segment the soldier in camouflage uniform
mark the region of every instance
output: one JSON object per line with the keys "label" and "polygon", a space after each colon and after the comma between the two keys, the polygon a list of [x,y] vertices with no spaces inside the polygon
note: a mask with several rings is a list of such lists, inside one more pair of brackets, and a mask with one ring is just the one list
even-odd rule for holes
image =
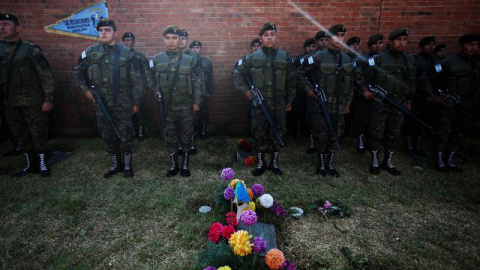
{"label": "soldier in camouflage uniform", "polygon": [[[270,22],[263,25],[259,31],[259,37],[263,46],[261,50],[258,50],[246,56],[238,62],[236,67],[233,72],[233,77],[235,88],[243,92],[245,96],[248,100],[252,100],[253,95],[244,79],[249,78],[253,84],[260,90],[264,98],[264,102],[276,126],[277,131],[282,135],[286,129],[286,117],[285,112],[291,111],[291,104],[294,98],[295,90],[295,75],[292,66],[292,60],[290,54],[284,51],[275,49],[277,37],[277,28],[274,23]],[[271,159],[268,167],[275,175],[281,175],[284,173],[278,167],[280,146],[274,138],[274,134],[270,129],[266,119],[259,107],[252,106],[251,113],[251,131],[256,143],[256,153],[258,160],[257,166],[252,173],[255,177],[263,174],[267,168],[265,161],[265,152],[270,145],[271,148]]]}
{"label": "soldier in camouflage uniform", "polygon": [[440,61],[444,59],[445,59],[446,55],[446,44],[440,44],[436,45],[433,53],[436,60],[436,61]]}
{"label": "soldier in camouflage uniform", "polygon": [[202,71],[201,75],[203,76],[202,80],[204,83],[204,90],[202,93],[200,111],[198,114],[195,114],[194,121],[194,129],[198,131],[199,129],[201,132],[201,138],[206,138],[206,133],[207,127],[209,120],[209,100],[214,90],[213,83],[213,68],[212,63],[209,59],[200,56],[202,47],[202,43],[198,40],[194,40],[190,45],[190,50],[199,56],[197,63],[201,67]]}
{"label": "soldier in camouflage uniform", "polygon": [[54,89],[53,76],[48,62],[38,46],[28,41],[21,40],[19,33],[20,26],[17,16],[10,14],[0,14],[0,36],[4,39],[0,43],[0,81],[4,107],[7,121],[16,140],[25,153],[27,166],[13,176],[22,176],[34,172],[39,172],[42,177],[48,176],[50,172],[46,162],[47,140],[48,117],[47,113],[53,109]]}
{"label": "soldier in camouflage uniform", "polygon": [[328,124],[318,100],[318,96],[312,87],[311,77],[314,77],[316,83],[323,88],[326,99],[325,104],[331,119],[333,128],[336,133],[337,137],[341,137],[345,131],[345,125],[344,118],[345,114],[349,113],[353,94],[353,80],[357,81],[358,85],[363,85],[362,75],[355,70],[355,63],[350,57],[341,51],[342,42],[345,36],[346,28],[342,23],[329,28],[330,37],[328,50],[317,51],[314,55],[310,56],[298,70],[298,84],[307,92],[307,116],[311,129],[319,162],[316,173],[325,178],[327,170],[332,176],[337,177],[341,176],[333,166],[336,146],[335,139],[328,126]]}
{"label": "soldier in camouflage uniform", "polygon": [[318,51],[325,50],[327,50],[329,47],[330,37],[327,31],[319,31],[315,36],[316,47]]}
{"label": "soldier in camouflage uniform", "polygon": [[[465,104],[472,108],[477,108],[480,91],[480,67],[474,56],[479,47],[480,35],[467,34],[460,37],[458,42],[460,47],[458,52],[449,56],[434,67],[437,72],[436,80],[443,91],[448,90],[458,95]],[[449,171],[458,172],[463,171],[453,163],[455,153],[461,144],[465,141],[464,135],[472,119],[472,114],[464,110],[457,107],[450,107],[443,105],[437,110],[434,128],[434,145],[436,153],[436,169],[440,171]]]}
{"label": "soldier in camouflage uniform", "polygon": [[[365,76],[367,81],[380,86],[388,91],[388,96],[400,103],[405,105],[409,111],[411,107],[410,103],[413,97],[415,90],[416,60],[413,56],[403,52],[407,43],[408,37],[408,29],[396,29],[390,33],[388,38],[391,42],[391,49],[387,50],[371,60],[367,60],[369,65],[364,71]],[[371,174],[380,174],[380,167],[393,175],[400,175],[401,173],[393,165],[394,146],[400,135],[404,117],[403,113],[391,105],[384,102],[376,102],[372,104],[371,118],[369,125],[369,142],[372,155],[372,159],[370,170]],[[383,143],[384,155],[383,161],[380,166],[378,153]],[[369,89],[363,92],[364,96],[367,100],[371,100],[373,96]]]}
{"label": "soldier in camouflage uniform", "polygon": [[[133,172],[131,162],[134,149],[134,135],[132,115],[138,112],[143,92],[140,72],[134,65],[134,52],[126,46],[116,43],[115,39],[117,35],[116,27],[114,21],[110,19],[103,19],[96,25],[99,32],[100,42],[89,47],[82,53],[79,62],[74,71],[76,82],[90,102],[95,102],[91,87],[96,87],[112,117],[114,123],[123,138],[123,142],[117,137],[112,126],[98,105],[96,105],[96,116],[99,129],[106,146],[106,150],[112,161],[112,166],[103,176],[108,179],[122,170],[124,177],[129,178],[133,176]],[[113,71],[118,67],[118,75]]]}
{"label": "soldier in camouflage uniform", "polygon": [[257,38],[256,38],[252,40],[250,46],[252,50],[252,52],[254,52],[260,49],[261,49],[262,45],[261,41]]}
{"label": "soldier in camouflage uniform", "polygon": [[[134,49],[135,43],[135,38],[134,34],[130,32],[123,33],[122,40],[123,44],[131,49],[134,53],[134,62],[135,68],[141,73],[142,84],[144,92],[148,89],[153,89],[153,79],[149,71],[148,60],[144,54]],[[142,100],[139,107],[139,111],[133,115],[134,127],[136,122],[138,126],[138,131],[137,136],[139,141],[144,139],[143,131],[143,127],[145,123],[144,106],[144,100]]]}
{"label": "soldier in camouflage uniform", "polygon": [[[156,83],[156,90],[160,89],[165,102],[166,122],[166,140],[170,158],[171,166],[167,173],[167,177],[171,177],[177,174],[181,170],[181,175],[185,177],[190,176],[189,163],[189,153],[184,149],[191,149],[191,139],[193,135],[193,114],[198,113],[201,103],[200,99],[202,92],[200,77],[193,70],[195,67],[195,60],[190,56],[179,51],[180,36],[181,32],[177,26],[169,26],[163,31],[163,35],[167,50],[156,55],[150,60],[150,68],[155,75]],[[178,144],[183,149],[182,153],[183,159],[182,164],[180,169],[178,165]]]}

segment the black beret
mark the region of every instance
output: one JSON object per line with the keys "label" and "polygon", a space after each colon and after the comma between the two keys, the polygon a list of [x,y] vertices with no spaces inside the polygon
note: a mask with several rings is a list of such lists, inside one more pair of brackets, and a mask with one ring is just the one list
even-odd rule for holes
{"label": "black beret", "polygon": [[480,35],[470,34],[465,34],[459,38],[458,43],[461,45],[463,45],[470,42],[475,41],[480,41]]}
{"label": "black beret", "polygon": [[180,34],[180,36],[187,37],[188,37],[188,32],[184,29],[179,30],[181,31]]}
{"label": "black beret", "polygon": [[168,34],[180,35],[181,30],[176,26],[170,25],[171,26],[167,26],[164,30],[162,34],[164,36],[166,36]]}
{"label": "black beret", "polygon": [[358,37],[353,37],[349,38],[346,44],[348,45],[346,46],[348,46],[355,43],[360,43],[360,38]]}
{"label": "black beret", "polygon": [[446,49],[446,44],[438,44],[440,45],[436,45],[434,50],[434,54],[435,53],[441,50],[442,49]]}
{"label": "black beret", "polygon": [[436,42],[436,40],[435,36],[425,36],[427,37],[423,37],[419,42],[418,46],[421,47],[425,46],[426,45],[431,42]]}
{"label": "black beret", "polygon": [[328,31],[332,35],[334,35],[340,32],[346,32],[346,26],[343,24],[336,24],[338,25],[331,26]]}
{"label": "black beret", "polygon": [[115,22],[111,19],[107,18],[104,18],[100,20],[97,25],[97,31],[98,31],[100,27],[112,27],[115,32],[116,30]]}
{"label": "black beret", "polygon": [[319,31],[315,36],[315,40],[317,40],[323,38],[329,38],[328,33],[325,31]]}
{"label": "black beret", "polygon": [[252,47],[257,43],[261,45],[261,41],[257,38],[256,38],[252,40],[250,46]]}
{"label": "black beret", "polygon": [[276,31],[276,25],[272,22],[268,22],[266,23],[261,27],[259,31],[259,35],[262,35],[265,31],[274,30]]}
{"label": "black beret", "polygon": [[369,37],[367,45],[370,46],[380,40],[383,40],[384,38],[383,34],[375,34],[377,35],[373,35]]}
{"label": "black beret", "polygon": [[401,28],[399,29],[393,30],[390,34],[388,38],[389,40],[393,40],[400,36],[408,36],[409,34],[409,30],[406,28]]}
{"label": "black beret", "polygon": [[303,47],[306,47],[310,45],[315,45],[315,40],[314,38],[310,38],[306,40],[305,41],[303,45]]}
{"label": "black beret", "polygon": [[14,24],[18,26],[19,25],[19,21],[17,17],[14,15],[12,14],[8,14],[8,13],[6,14],[0,14],[0,20],[8,20],[14,22]]}
{"label": "black beret", "polygon": [[200,41],[196,40],[195,40],[190,44],[190,48],[191,48],[195,46],[202,47],[202,43]]}
{"label": "black beret", "polygon": [[131,32],[125,32],[122,37],[122,41],[123,40],[127,38],[132,38],[132,40],[135,40],[135,37],[133,33]]}

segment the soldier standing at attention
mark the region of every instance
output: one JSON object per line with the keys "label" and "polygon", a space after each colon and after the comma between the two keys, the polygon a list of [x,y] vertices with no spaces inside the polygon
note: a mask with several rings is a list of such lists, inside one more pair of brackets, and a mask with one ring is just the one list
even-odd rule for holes
{"label": "soldier standing at attention", "polygon": [[323,111],[318,101],[318,97],[311,84],[306,78],[311,76],[315,78],[316,83],[323,88],[326,98],[325,103],[332,122],[333,129],[336,131],[337,137],[341,137],[345,131],[345,125],[344,118],[345,114],[349,113],[353,94],[353,80],[358,80],[358,85],[364,85],[360,74],[354,74],[355,63],[350,57],[341,51],[342,44],[346,31],[346,27],[342,23],[329,28],[330,37],[328,50],[317,51],[314,55],[310,56],[298,70],[298,84],[307,92],[307,118],[310,124],[311,129],[319,162],[316,173],[325,178],[327,170],[332,176],[337,177],[341,176],[333,166],[336,146],[335,139],[329,127]]}
{"label": "soldier standing at attention", "polygon": [[[170,177],[175,176],[181,169],[181,176],[187,177],[190,176],[189,163],[189,152],[185,149],[191,149],[191,139],[193,135],[193,115],[200,110],[201,84],[200,78],[193,70],[195,62],[192,57],[181,52],[179,48],[181,30],[176,26],[168,26],[163,32],[164,41],[166,45],[167,51],[161,52],[154,56],[150,61],[150,67],[156,78],[156,90],[160,89],[165,103],[166,123],[166,139],[171,165],[165,176]],[[180,170],[178,164],[178,146],[181,146],[183,159]]]}
{"label": "soldier standing at attention", "polygon": [[[268,22],[261,27],[259,31],[259,37],[263,46],[261,50],[258,50],[238,61],[233,73],[235,88],[242,91],[248,100],[252,100],[253,95],[244,79],[248,78],[260,90],[264,98],[264,102],[276,126],[277,131],[282,135],[286,129],[286,117],[285,112],[291,111],[291,104],[294,98],[295,92],[295,76],[292,66],[292,60],[290,54],[284,51],[273,48],[277,45],[277,28],[274,23]],[[270,129],[266,119],[259,107],[252,106],[251,113],[251,132],[255,140],[258,163],[252,174],[256,176],[262,175],[267,168],[265,161],[265,152],[270,144],[271,150],[271,156],[270,163],[268,167],[274,174],[279,175],[283,174],[279,167],[279,151],[281,147],[274,138],[274,133]]]}
{"label": "soldier standing at attention", "polygon": [[190,50],[199,56],[198,63],[202,70],[203,79],[205,86],[204,92],[202,92],[200,111],[194,118],[196,118],[195,129],[201,131],[201,138],[206,139],[206,133],[207,127],[209,120],[209,99],[212,94],[214,90],[213,83],[213,68],[212,63],[209,59],[200,56],[202,47],[202,43],[198,40],[194,40],[190,45]]}
{"label": "soldier standing at attention", "polygon": [[[408,29],[396,29],[390,33],[388,38],[391,42],[391,48],[374,58],[373,61],[368,61],[369,66],[364,71],[365,76],[367,81],[380,86],[388,91],[388,96],[400,103],[405,105],[409,111],[411,107],[410,102],[412,100],[415,90],[416,60],[412,55],[404,53],[408,38]],[[371,117],[369,125],[369,139],[372,155],[372,159],[370,170],[371,174],[380,174],[380,167],[393,175],[400,175],[401,173],[393,166],[393,157],[395,144],[400,135],[404,116],[402,112],[390,105],[384,102],[380,103],[376,102],[372,105]],[[378,153],[383,143],[384,153],[383,161],[380,166]],[[363,92],[365,99],[369,100],[373,97],[371,91],[367,90]]]}
{"label": "soldier standing at attention", "polygon": [[442,60],[446,58],[446,44],[438,44],[440,45],[436,45],[433,53],[436,60]]}
{"label": "soldier standing at attention", "polygon": [[315,35],[315,39],[317,50],[325,50],[329,48],[329,45],[330,37],[327,31],[320,31]]}
{"label": "soldier standing at attention", "polygon": [[257,38],[256,38],[252,40],[250,46],[251,46],[252,52],[254,52],[260,49],[261,49],[262,45],[261,41]]}
{"label": "soldier standing at attention", "polygon": [[48,117],[47,113],[53,109],[54,89],[54,82],[49,63],[38,46],[28,41],[21,40],[19,19],[13,14],[0,14],[0,36],[4,39],[0,43],[0,72],[1,76],[0,87],[2,100],[5,110],[6,118],[13,134],[20,147],[25,153],[27,164],[22,170],[12,176],[20,177],[38,171],[43,178],[51,174],[47,165],[46,152],[48,148],[47,139]]}
{"label": "soldier standing at attention", "polygon": [[112,161],[112,165],[103,177],[109,178],[118,173],[123,171],[123,176],[130,179],[133,175],[132,163],[132,153],[134,149],[134,135],[132,115],[138,112],[143,92],[140,72],[134,66],[134,52],[129,48],[116,42],[117,31],[114,21],[110,19],[101,19],[97,25],[97,29],[99,33],[100,42],[89,47],[82,52],[80,60],[74,71],[76,81],[89,101],[95,102],[92,90],[93,86],[98,91],[112,117],[113,122],[118,129],[123,141],[118,138],[112,126],[100,108],[96,105],[96,115],[99,129],[106,146],[106,150]]}

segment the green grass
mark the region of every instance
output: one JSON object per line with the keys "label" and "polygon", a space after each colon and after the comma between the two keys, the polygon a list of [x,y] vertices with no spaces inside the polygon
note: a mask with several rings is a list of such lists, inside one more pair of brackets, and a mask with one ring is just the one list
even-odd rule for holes
{"label": "green grass", "polygon": [[[480,245],[479,164],[476,160],[462,166],[466,171],[458,174],[439,174],[428,165],[423,172],[412,169],[413,161],[400,150],[393,159],[403,175],[395,178],[383,172],[378,177],[368,174],[369,154],[362,156],[355,153],[353,139],[346,138],[335,162],[341,178],[320,178],[314,174],[317,161],[315,156],[305,154],[306,138],[286,139],[286,147],[282,149],[280,159],[283,176],[274,176],[269,172],[257,178],[251,177],[251,170],[234,161],[236,137],[211,137],[197,142],[199,153],[191,159],[192,176],[188,178],[179,177],[165,178],[169,164],[165,145],[157,137],[136,143],[136,151],[133,156],[134,178],[126,179],[119,175],[107,180],[102,177],[110,164],[101,139],[55,139],[51,141],[52,149],[73,151],[72,155],[54,165],[51,178],[41,178],[35,175],[12,179],[7,175],[23,167],[23,157],[0,157],[0,264],[3,269],[202,269],[198,255],[207,245],[208,226],[217,221],[225,223],[222,208],[214,201],[225,185],[220,178],[220,170],[225,167],[233,167],[237,176],[250,186],[258,182],[286,207],[301,206],[307,213],[299,220],[281,219],[259,212],[260,219],[276,226],[279,248],[283,250],[287,258],[294,261],[299,269],[395,269],[477,269],[480,264],[478,249]],[[353,214],[348,218],[324,218],[311,208],[318,199],[326,199],[348,206]],[[208,205],[214,209],[206,215],[198,213],[198,207]],[[342,246],[350,251],[348,259],[341,251]],[[228,125],[215,128],[228,130]]]}

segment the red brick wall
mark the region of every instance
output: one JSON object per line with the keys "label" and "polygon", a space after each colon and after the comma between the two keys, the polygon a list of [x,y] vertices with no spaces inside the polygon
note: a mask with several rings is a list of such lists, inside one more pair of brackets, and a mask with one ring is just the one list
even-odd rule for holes
{"label": "red brick wall", "polygon": [[[202,54],[212,60],[214,67],[215,93],[211,101],[211,123],[221,123],[228,120],[245,124],[247,104],[242,95],[234,90],[231,79],[231,71],[236,60],[250,51],[249,42],[256,37],[259,26],[268,21],[276,22],[279,32],[278,47],[296,55],[303,51],[302,44],[306,38],[313,37],[318,30],[318,26],[303,15],[289,1],[243,0],[193,0],[173,1],[137,0],[125,1],[111,0],[108,4],[110,18],[116,21],[120,37],[125,31],[133,31],[137,38],[137,48],[149,57],[164,49],[161,33],[165,26],[175,24],[188,30],[190,41],[197,39],[202,41],[204,47]],[[314,1],[296,0],[294,4],[306,12],[319,23],[327,27],[339,23],[347,24],[347,38],[354,35],[361,37],[363,42],[361,46],[362,51],[366,51],[366,38],[378,32],[386,35],[395,28],[408,27],[412,31],[407,51],[416,54],[418,41],[424,35],[437,35],[437,42],[446,43],[448,52],[456,52],[456,41],[461,34],[469,32],[480,32],[480,2],[475,0],[444,1],[440,0],[393,1],[388,0],[336,1],[330,0]],[[13,12],[18,15],[23,26],[22,37],[40,45],[44,51],[51,64],[56,81],[56,95],[54,121],[57,132],[65,134],[79,134],[96,130],[93,117],[93,111],[73,82],[72,71],[81,52],[94,41],[90,40],[46,33],[42,28],[66,17],[89,4],[98,2],[87,0],[75,1],[53,0],[8,0],[0,3],[0,12]],[[147,105],[147,112],[151,121],[158,123],[153,101]]]}

